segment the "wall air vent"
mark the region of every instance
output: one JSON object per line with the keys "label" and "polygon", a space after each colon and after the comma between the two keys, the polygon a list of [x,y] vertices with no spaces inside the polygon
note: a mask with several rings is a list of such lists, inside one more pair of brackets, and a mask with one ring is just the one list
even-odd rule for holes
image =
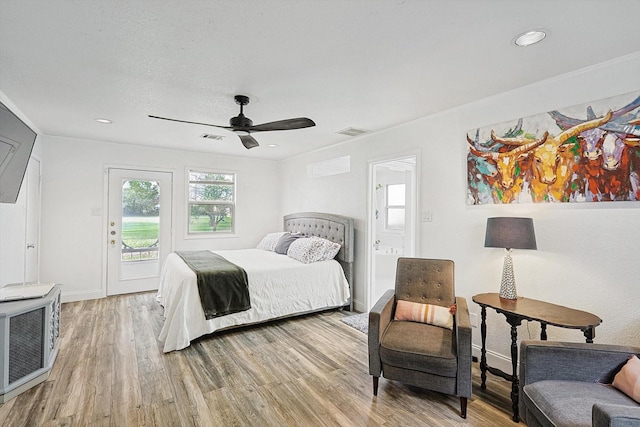
{"label": "wall air vent", "polygon": [[350,172],[350,155],[340,157],[312,163],[307,165],[307,172],[308,176],[314,178],[341,174]]}
{"label": "wall air vent", "polygon": [[225,137],[220,135],[210,134],[205,133],[201,135],[201,138],[216,140],[223,140],[224,138]]}
{"label": "wall air vent", "polygon": [[337,132],[336,133],[348,136],[352,136],[352,137],[361,135],[367,132],[368,131],[364,130],[350,127]]}

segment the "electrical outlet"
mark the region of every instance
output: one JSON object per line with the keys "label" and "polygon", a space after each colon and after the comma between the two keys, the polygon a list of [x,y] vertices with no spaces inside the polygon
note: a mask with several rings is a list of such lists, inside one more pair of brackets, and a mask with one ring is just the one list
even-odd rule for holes
{"label": "electrical outlet", "polygon": [[470,322],[472,327],[477,328],[478,326],[478,321],[477,314],[475,313],[470,313]]}

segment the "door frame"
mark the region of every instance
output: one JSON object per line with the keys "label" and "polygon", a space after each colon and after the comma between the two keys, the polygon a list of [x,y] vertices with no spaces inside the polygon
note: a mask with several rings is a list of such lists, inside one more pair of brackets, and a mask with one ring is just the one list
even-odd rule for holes
{"label": "door frame", "polygon": [[102,259],[101,296],[108,297],[108,255],[109,217],[109,169],[121,169],[148,172],[163,172],[172,174],[171,198],[172,200],[170,208],[171,215],[170,228],[170,236],[169,253],[175,250],[176,198],[176,182],[177,172],[175,169],[133,165],[113,164],[105,164],[103,168],[103,206],[101,210],[102,216],[102,232],[101,237]]}
{"label": "door frame", "polygon": [[375,252],[373,250],[374,246],[375,232],[375,222],[372,218],[373,207],[375,196],[375,166],[379,164],[410,157],[415,157],[416,162],[413,177],[414,180],[411,195],[413,199],[410,217],[413,224],[413,232],[414,236],[412,240],[414,257],[419,253],[420,245],[420,225],[418,213],[420,204],[419,192],[420,182],[420,149],[368,160],[367,202],[367,212],[366,216],[367,230],[366,238],[365,301],[365,311],[369,311],[377,301],[372,301],[373,295],[373,282],[375,278],[373,273]]}

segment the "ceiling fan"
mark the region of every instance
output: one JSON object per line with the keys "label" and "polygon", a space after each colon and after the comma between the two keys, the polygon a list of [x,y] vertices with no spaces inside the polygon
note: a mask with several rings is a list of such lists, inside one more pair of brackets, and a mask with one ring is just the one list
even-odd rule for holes
{"label": "ceiling fan", "polygon": [[150,115],[147,117],[178,122],[216,127],[230,130],[239,136],[244,147],[249,149],[259,146],[258,142],[249,133],[258,132],[271,131],[292,130],[315,126],[315,124],[311,119],[305,118],[294,118],[265,123],[254,126],[252,120],[247,117],[243,114],[243,107],[249,103],[249,97],[244,95],[236,95],[234,98],[236,103],[240,105],[240,112],[238,116],[232,117],[229,121],[230,126],[225,126],[196,122],[181,120]]}

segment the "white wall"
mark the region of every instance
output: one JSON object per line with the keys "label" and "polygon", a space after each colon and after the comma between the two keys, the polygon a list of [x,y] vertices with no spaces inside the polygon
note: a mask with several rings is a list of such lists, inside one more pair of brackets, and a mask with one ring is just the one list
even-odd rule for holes
{"label": "white wall", "polygon": [[[106,203],[105,166],[138,167],[172,171],[174,175],[173,218],[174,250],[231,249],[254,247],[266,232],[282,229],[282,219],[280,215],[281,195],[278,186],[277,162],[153,148],[94,141],[45,136],[42,143],[44,157],[42,191],[41,280],[63,283],[63,301],[105,297],[105,248],[107,237],[105,229],[107,208]],[[237,192],[236,237],[185,239],[185,167],[229,170],[238,172]],[[96,209],[102,213],[95,215]]]}
{"label": "white wall", "polygon": [[[465,201],[466,157],[465,133],[473,128],[640,90],[640,53],[618,60],[499,95],[371,135],[359,137],[342,144],[279,162],[263,161],[47,136],[39,137],[35,152],[42,161],[41,281],[63,282],[64,301],[104,296],[104,250],[106,217],[92,215],[96,208],[106,213],[104,165],[166,169],[174,172],[174,227],[175,249],[238,248],[254,246],[265,233],[281,229],[282,214],[301,211],[333,212],[355,218],[356,233],[355,298],[357,308],[366,310],[365,297],[368,162],[419,151],[419,211],[433,211],[433,222],[420,223],[417,256],[449,258],[456,262],[456,293],[467,298],[472,312],[479,315],[479,307],[470,301],[473,294],[498,291],[502,264],[502,251],[482,247],[487,216],[533,216],[539,249],[535,251],[515,251],[514,260],[519,294],[593,312],[604,320],[596,331],[596,342],[640,345],[640,313],[634,306],[639,299],[637,246],[640,230],[637,224],[640,205],[636,202],[558,205],[467,206]],[[184,168],[189,166],[238,170],[238,238],[184,240]],[[509,354],[509,329],[502,316],[489,311],[489,355],[504,362]],[[347,155],[351,157],[351,173],[315,178],[307,177],[306,164]],[[549,327],[549,338],[582,341],[580,332]],[[520,326],[519,337],[538,337],[537,324]],[[474,329],[474,346],[479,347],[479,329]],[[0,269],[7,266],[0,259]]]}
{"label": "white wall", "polygon": [[[418,257],[449,258],[455,261],[457,294],[466,297],[472,313],[480,314],[479,307],[470,300],[473,295],[485,292],[498,292],[503,260],[503,250],[483,248],[486,218],[493,216],[529,216],[533,218],[538,242],[538,251],[514,251],[514,261],[519,295],[593,312],[604,320],[596,330],[596,342],[640,345],[640,311],[635,307],[640,295],[640,264],[638,257],[640,202],[617,202],[573,205],[539,204],[487,206],[468,206],[465,199],[466,179],[466,132],[475,128],[640,90],[640,53],[488,98],[375,134],[362,136],[345,143],[284,161],[281,173],[284,191],[283,212],[310,210],[333,212],[354,217],[356,226],[355,304],[358,309],[369,309],[365,305],[367,189],[368,161],[420,149],[419,211],[433,211],[433,222],[420,222]],[[488,315],[489,356],[506,363],[510,342],[509,327],[502,316],[490,311]],[[309,178],[305,173],[306,164],[345,155],[351,155],[351,173],[321,178]],[[549,327],[548,338],[584,342],[581,332]],[[533,323],[519,327],[519,338],[539,337],[539,325]],[[474,346],[476,353],[481,341],[478,327],[474,332]]]}

